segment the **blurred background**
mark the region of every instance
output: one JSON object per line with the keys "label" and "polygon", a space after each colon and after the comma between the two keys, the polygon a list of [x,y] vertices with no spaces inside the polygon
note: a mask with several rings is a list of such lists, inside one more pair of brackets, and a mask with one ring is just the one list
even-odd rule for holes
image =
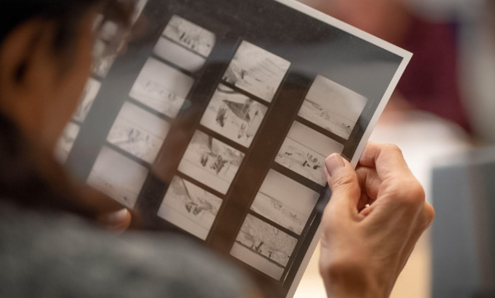
{"label": "blurred background", "polygon": [[[305,4],[412,52],[414,56],[371,138],[372,141],[395,143],[400,146],[411,169],[425,187],[427,198],[436,208],[437,217],[432,229],[421,238],[393,292],[392,297],[438,298],[447,297],[495,297],[494,287],[495,275],[495,222],[490,214],[495,214],[495,140],[495,6],[492,0],[299,0]],[[323,285],[319,277],[317,263],[319,250],[318,248],[304,276],[295,297],[325,297]]]}

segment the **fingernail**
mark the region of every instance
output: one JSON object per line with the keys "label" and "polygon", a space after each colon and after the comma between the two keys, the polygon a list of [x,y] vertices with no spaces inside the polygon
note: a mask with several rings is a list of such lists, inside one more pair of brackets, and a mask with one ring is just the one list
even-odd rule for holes
{"label": "fingernail", "polygon": [[326,168],[329,175],[331,176],[339,169],[345,167],[345,164],[342,158],[339,154],[335,153],[326,158]]}
{"label": "fingernail", "polygon": [[107,225],[116,225],[120,224],[127,219],[128,214],[128,210],[127,209],[123,209],[121,210],[110,214],[109,213],[105,219]]}

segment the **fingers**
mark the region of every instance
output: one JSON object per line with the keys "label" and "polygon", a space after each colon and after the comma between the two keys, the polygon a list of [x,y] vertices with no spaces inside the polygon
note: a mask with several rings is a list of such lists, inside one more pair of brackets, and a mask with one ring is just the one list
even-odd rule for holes
{"label": "fingers", "polygon": [[109,229],[115,231],[121,231],[125,230],[130,226],[131,220],[131,215],[128,211],[127,209],[122,209],[122,210],[115,212],[99,216],[98,221]]}
{"label": "fingers", "polygon": [[359,164],[362,166],[376,169],[377,174],[382,180],[391,177],[400,177],[406,175],[413,176],[403,156],[401,151],[397,146],[389,144],[379,144],[370,142],[366,147],[360,159]]}
{"label": "fingers", "polygon": [[377,198],[379,189],[382,181],[378,176],[376,170],[372,168],[362,167],[357,167],[356,171],[361,189],[362,194],[360,204],[358,209],[361,210],[364,206],[368,204],[372,204]]}
{"label": "fingers", "polygon": [[435,217],[435,213],[434,209],[432,205],[428,203],[425,203],[425,220],[427,225],[425,228],[425,229],[429,227],[433,222]]}
{"label": "fingers", "polygon": [[87,207],[99,214],[106,213],[110,213],[122,210],[123,206],[121,204],[100,192],[88,186],[81,186],[79,190],[82,196],[83,202]]}
{"label": "fingers", "polygon": [[357,214],[357,207],[361,194],[358,177],[351,164],[338,154],[331,154],[326,160],[326,173],[329,185],[332,192],[332,197],[329,205],[335,206],[339,210],[347,210]]}

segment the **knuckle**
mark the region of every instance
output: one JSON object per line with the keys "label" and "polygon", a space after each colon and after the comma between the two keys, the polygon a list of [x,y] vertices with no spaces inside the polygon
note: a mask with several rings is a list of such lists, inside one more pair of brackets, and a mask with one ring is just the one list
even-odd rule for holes
{"label": "knuckle", "polygon": [[339,175],[334,178],[333,181],[332,185],[336,187],[344,186],[353,184],[353,177],[350,175]]}
{"label": "knuckle", "polygon": [[395,154],[403,156],[402,151],[397,145],[393,144],[385,144],[384,147],[385,150]]}
{"label": "knuckle", "polygon": [[424,204],[425,200],[425,192],[423,188],[419,182],[415,179],[403,179],[394,185],[390,190],[390,195],[398,200],[402,205],[407,206],[412,208],[416,208]]}
{"label": "knuckle", "polygon": [[429,227],[433,222],[436,216],[435,211],[432,205],[428,203],[426,203],[425,206],[425,213],[424,211],[425,217],[425,221],[426,227]]}

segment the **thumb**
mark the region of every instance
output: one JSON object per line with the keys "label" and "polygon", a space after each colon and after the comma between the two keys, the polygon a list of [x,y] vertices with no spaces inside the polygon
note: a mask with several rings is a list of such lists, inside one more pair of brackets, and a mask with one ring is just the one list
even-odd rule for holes
{"label": "thumb", "polygon": [[332,193],[330,204],[334,205],[338,205],[338,209],[345,208],[357,211],[357,207],[361,194],[361,192],[358,177],[355,171],[350,163],[339,155],[336,153],[328,156],[325,163],[326,167],[326,174],[330,189],[331,189]]}

